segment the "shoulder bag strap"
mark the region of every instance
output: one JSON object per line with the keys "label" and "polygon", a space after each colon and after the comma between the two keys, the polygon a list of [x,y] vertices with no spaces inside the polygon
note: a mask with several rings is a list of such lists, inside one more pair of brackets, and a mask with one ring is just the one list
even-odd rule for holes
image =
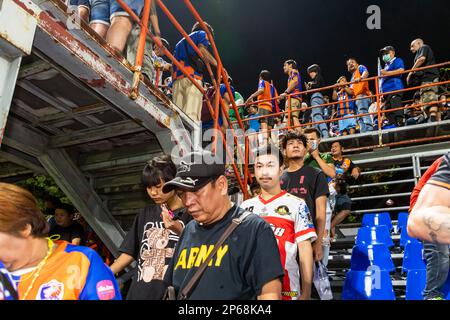
{"label": "shoulder bag strap", "polygon": [[186,300],[189,295],[194,287],[201,277],[206,269],[209,263],[214,256],[225,241],[236,228],[247,216],[252,213],[248,211],[244,211],[239,217],[233,219],[231,223],[227,228],[215,245],[213,250],[195,273],[186,286],[181,290],[177,300]]}

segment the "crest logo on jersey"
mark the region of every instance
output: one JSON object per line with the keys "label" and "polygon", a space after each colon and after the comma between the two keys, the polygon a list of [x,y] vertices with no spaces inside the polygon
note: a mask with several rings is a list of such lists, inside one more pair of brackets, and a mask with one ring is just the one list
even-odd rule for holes
{"label": "crest logo on jersey", "polygon": [[114,299],[116,295],[114,286],[111,280],[101,280],[103,281],[98,282],[96,286],[96,288],[97,294],[100,300],[110,300]]}
{"label": "crest logo on jersey", "polygon": [[36,298],[38,300],[62,300],[64,295],[64,284],[54,279],[40,286]]}
{"label": "crest logo on jersey", "polygon": [[275,213],[279,214],[280,215],[290,215],[289,208],[287,206],[283,205],[275,209]]}

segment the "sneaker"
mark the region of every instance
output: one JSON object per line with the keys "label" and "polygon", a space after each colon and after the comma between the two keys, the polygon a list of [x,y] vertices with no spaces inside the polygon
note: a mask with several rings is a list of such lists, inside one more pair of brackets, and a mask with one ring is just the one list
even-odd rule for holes
{"label": "sneaker", "polygon": [[435,297],[433,298],[425,299],[428,300],[447,300],[442,297]]}

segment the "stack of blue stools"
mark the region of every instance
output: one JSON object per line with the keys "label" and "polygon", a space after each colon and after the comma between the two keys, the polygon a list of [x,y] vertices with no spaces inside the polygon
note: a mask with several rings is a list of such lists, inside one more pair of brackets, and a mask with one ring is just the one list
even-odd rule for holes
{"label": "stack of blue stools", "polygon": [[394,246],[390,233],[393,226],[389,213],[384,212],[376,214],[367,214],[363,216],[362,226],[358,231],[355,245],[352,251],[350,270],[347,272],[342,295],[342,300],[395,300],[395,296],[390,276],[390,272],[394,271],[395,267],[391,257],[390,248]]}
{"label": "stack of blue stools", "polygon": [[400,247],[405,249],[405,245],[410,242],[413,242],[418,243],[419,241],[415,238],[410,237],[408,233],[407,234],[407,229],[408,213],[406,212],[400,212],[398,218],[398,228],[400,232]]}
{"label": "stack of blue stools", "polygon": [[400,231],[400,247],[404,248],[404,254],[402,266],[402,272],[407,274],[406,291],[406,300],[423,300],[422,292],[425,288],[426,276],[426,265],[423,254],[423,244],[415,238],[410,237],[407,232],[408,212],[400,212],[398,218],[398,228]]}

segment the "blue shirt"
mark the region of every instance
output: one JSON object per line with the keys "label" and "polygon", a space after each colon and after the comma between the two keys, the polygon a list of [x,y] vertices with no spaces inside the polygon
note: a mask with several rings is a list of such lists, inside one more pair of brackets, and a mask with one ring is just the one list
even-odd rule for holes
{"label": "blue shirt", "polygon": [[[405,89],[402,80],[402,75],[396,75],[398,76],[393,76],[380,79],[382,80],[382,93],[385,93],[393,91]],[[394,71],[400,69],[404,69],[404,63],[402,59],[400,58],[394,57],[394,59],[387,63],[384,69],[384,70],[389,71]]]}
{"label": "blue shirt", "polygon": [[[3,300],[14,300],[13,295],[7,288],[6,284],[1,281],[0,282],[0,301]],[[12,287],[17,293],[17,289],[13,278],[5,267],[1,261],[0,262],[0,273],[4,274],[5,281],[9,282],[9,283]]]}
{"label": "blue shirt", "polygon": [[[195,78],[202,80],[203,76],[198,71],[194,70],[194,66],[191,66],[189,62],[189,56],[197,56],[197,54],[187,41],[183,37],[177,44],[175,48],[174,56],[185,68],[188,73]],[[211,45],[207,39],[207,35],[205,31],[195,31],[189,35],[189,36],[196,46],[203,45],[208,48]],[[175,65],[173,66],[174,72],[173,80],[184,77],[184,75]]]}
{"label": "blue shirt", "polygon": [[[249,129],[250,129],[256,132],[259,132],[260,128],[260,124],[259,119],[253,119],[255,120],[250,120],[248,121],[249,125]],[[261,116],[257,113],[258,114],[250,115],[246,118],[253,118]]]}

